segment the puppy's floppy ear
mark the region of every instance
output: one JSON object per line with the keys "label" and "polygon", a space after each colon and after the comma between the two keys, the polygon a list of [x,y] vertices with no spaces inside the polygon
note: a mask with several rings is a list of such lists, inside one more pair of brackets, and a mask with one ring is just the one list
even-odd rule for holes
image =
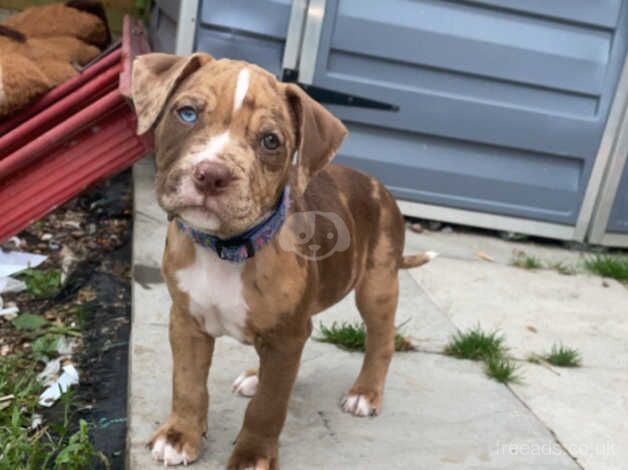
{"label": "puppy's floppy ear", "polygon": [[310,179],[327,164],[331,161],[340,145],[347,134],[347,129],[339,119],[334,116],[321,105],[310,97],[299,87],[289,83],[286,87],[286,96],[296,121],[296,125],[298,152],[297,175],[296,182],[298,194],[304,192]]}
{"label": "puppy's floppy ear", "polygon": [[181,57],[169,54],[157,53],[150,53],[138,57],[134,60],[132,70],[132,96],[138,120],[138,126],[137,133],[141,135],[151,129],[156,123],[167,101],[179,84],[189,75],[213,59],[210,55],[203,53],[196,53],[186,57]]}

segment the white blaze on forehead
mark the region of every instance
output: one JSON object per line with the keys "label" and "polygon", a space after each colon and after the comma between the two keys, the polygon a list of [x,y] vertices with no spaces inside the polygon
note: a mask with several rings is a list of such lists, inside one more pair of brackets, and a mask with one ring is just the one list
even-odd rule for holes
{"label": "white blaze on forehead", "polygon": [[234,102],[233,111],[235,113],[239,110],[246,96],[249,87],[250,77],[250,73],[248,68],[244,66],[240,71],[238,75],[234,98]]}
{"label": "white blaze on forehead", "polygon": [[217,160],[217,156],[222,152],[227,145],[230,138],[228,130],[225,131],[210,138],[204,147],[199,152],[191,154],[187,161],[193,166],[203,161],[213,161]]}

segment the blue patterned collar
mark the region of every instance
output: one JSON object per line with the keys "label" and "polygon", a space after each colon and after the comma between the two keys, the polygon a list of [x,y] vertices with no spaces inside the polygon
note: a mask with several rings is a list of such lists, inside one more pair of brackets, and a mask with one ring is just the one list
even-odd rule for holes
{"label": "blue patterned collar", "polygon": [[289,199],[289,188],[286,186],[279,199],[279,203],[268,218],[243,233],[228,239],[223,239],[194,228],[180,218],[176,218],[177,227],[196,243],[215,252],[221,259],[233,262],[241,262],[253,256],[272,240],[279,231],[285,221]]}

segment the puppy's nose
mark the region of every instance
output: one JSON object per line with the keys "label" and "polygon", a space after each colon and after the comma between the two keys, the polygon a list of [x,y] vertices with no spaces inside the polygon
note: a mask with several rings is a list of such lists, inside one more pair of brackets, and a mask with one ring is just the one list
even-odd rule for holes
{"label": "puppy's nose", "polygon": [[202,192],[214,195],[225,189],[228,186],[232,179],[231,173],[227,167],[221,163],[210,161],[204,161],[197,164],[193,173],[194,182],[198,190]]}

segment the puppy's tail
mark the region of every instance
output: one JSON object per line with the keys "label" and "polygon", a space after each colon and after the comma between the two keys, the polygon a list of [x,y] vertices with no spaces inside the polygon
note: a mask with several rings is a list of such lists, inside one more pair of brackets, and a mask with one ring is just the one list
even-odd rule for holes
{"label": "puppy's tail", "polygon": [[407,256],[403,256],[401,261],[400,268],[405,269],[413,268],[421,266],[427,263],[431,260],[438,256],[438,253],[433,251],[428,251],[426,252]]}

